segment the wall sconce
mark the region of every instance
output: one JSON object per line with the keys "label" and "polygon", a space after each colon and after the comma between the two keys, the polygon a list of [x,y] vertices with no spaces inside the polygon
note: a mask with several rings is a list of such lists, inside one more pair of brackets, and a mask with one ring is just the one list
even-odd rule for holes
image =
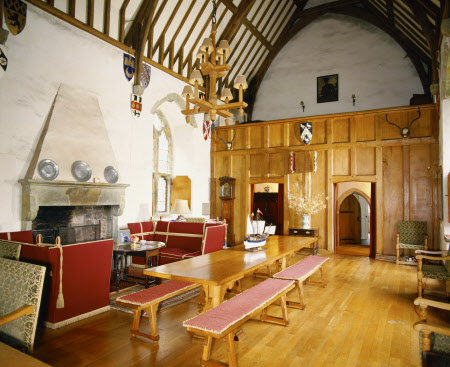
{"label": "wall sconce", "polygon": [[352,94],[353,104],[354,107],[355,105],[356,98],[355,94]]}
{"label": "wall sconce", "polygon": [[303,101],[301,101],[300,104],[302,107],[304,113],[305,110],[305,105]]}

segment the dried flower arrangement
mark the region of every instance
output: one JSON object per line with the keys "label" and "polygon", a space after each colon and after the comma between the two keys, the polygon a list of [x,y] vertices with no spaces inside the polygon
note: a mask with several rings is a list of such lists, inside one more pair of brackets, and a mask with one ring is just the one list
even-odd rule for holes
{"label": "dried flower arrangement", "polygon": [[328,199],[324,193],[311,196],[304,196],[300,195],[301,191],[298,183],[297,182],[293,184],[297,190],[297,194],[289,193],[288,195],[289,203],[289,207],[297,212],[297,214],[315,214],[326,207],[326,202]]}

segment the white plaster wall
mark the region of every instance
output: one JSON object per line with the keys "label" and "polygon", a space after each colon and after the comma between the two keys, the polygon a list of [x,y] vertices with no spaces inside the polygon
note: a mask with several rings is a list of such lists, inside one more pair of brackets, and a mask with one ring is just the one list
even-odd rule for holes
{"label": "white plaster wall", "polygon": [[[340,15],[325,15],[308,26],[296,35],[279,53],[266,73],[256,97],[252,120],[268,120],[366,110],[389,107],[409,105],[409,101],[413,94],[424,94],[420,80],[412,64],[398,44],[386,34],[376,27],[352,17]],[[331,74],[339,74],[339,101],[317,104],[317,77]],[[306,107],[304,113],[299,102],[304,101]],[[352,102],[352,94],[356,94],[356,106]]]}
{"label": "white plaster wall", "polygon": [[[17,181],[24,177],[38,139],[60,83],[87,90],[97,95],[107,130],[118,164],[120,182],[131,184],[126,190],[126,203],[123,215],[119,217],[119,228],[125,228],[127,223],[148,219],[152,210],[152,179],[153,139],[151,107],[159,100],[171,93],[181,93],[184,83],[152,66],[151,83],[143,95],[143,112],[138,120],[133,119],[130,110],[130,96],[133,83],[126,80],[123,70],[123,51],[100,40],[28,4],[27,23],[25,29],[17,36],[9,35],[7,42],[9,63],[6,73],[0,81],[0,199],[0,231],[20,230],[21,185]],[[175,135],[174,173],[181,172],[193,179],[192,185],[193,215],[201,216],[201,202],[209,202],[210,152],[210,143],[203,140],[201,123],[195,128],[184,123],[184,115],[169,122]],[[168,108],[176,117],[181,109],[172,103]],[[86,139],[95,140],[95,136],[86,135]]]}

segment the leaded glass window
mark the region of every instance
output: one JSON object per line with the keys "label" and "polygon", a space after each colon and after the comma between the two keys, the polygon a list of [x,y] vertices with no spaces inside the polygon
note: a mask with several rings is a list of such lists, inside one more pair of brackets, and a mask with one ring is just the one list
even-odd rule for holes
{"label": "leaded glass window", "polygon": [[153,168],[154,173],[153,184],[153,211],[154,215],[167,214],[170,212],[171,205],[172,183],[172,148],[171,133],[169,125],[164,115],[158,110],[154,116],[153,125],[154,161]]}

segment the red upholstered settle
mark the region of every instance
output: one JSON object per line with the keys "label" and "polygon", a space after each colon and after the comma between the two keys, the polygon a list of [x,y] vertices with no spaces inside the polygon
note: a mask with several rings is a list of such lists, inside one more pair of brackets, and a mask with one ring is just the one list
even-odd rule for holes
{"label": "red upholstered settle", "polygon": [[312,256],[312,255],[301,261],[274,275],[274,277],[278,278],[287,279],[300,279],[314,271],[315,269],[330,258],[318,256]]}
{"label": "red upholstered settle", "polygon": [[149,233],[145,235],[144,236],[144,240],[152,240],[154,239],[153,230],[153,222],[149,221],[144,221],[146,222],[141,222],[142,225],[143,233]]}
{"label": "red upholstered settle", "polygon": [[136,305],[144,305],[153,301],[161,297],[163,297],[172,293],[176,293],[181,290],[189,287],[195,283],[193,283],[175,280],[170,280],[154,287],[148,288],[141,291],[117,298],[117,301],[121,301],[125,303],[128,303]]}
{"label": "red upholstered settle", "polygon": [[[170,222],[168,227],[169,233],[166,244],[166,247],[171,248],[181,248],[186,250],[197,251],[201,251],[205,224],[203,223],[177,222]],[[189,234],[198,235],[194,237],[171,235],[172,233]]]}
{"label": "red upholstered settle", "polygon": [[268,300],[274,297],[290,286],[293,282],[292,280],[276,279],[270,278],[248,289],[227,301],[183,323],[185,327],[192,327],[213,332],[219,334],[225,330],[230,326],[250,314],[257,309]]}
{"label": "red upholstered settle", "polygon": [[[33,244],[33,238],[32,231],[30,230],[25,230],[27,231],[23,231],[9,232],[10,236],[9,240],[19,242]],[[0,233],[0,239],[8,240],[8,232],[3,232],[5,233]]]}
{"label": "red upholstered settle", "polygon": [[224,225],[219,225],[206,228],[204,242],[202,250],[202,254],[207,254],[213,252],[218,251],[222,249],[225,241],[227,225],[223,224]]}
{"label": "red upholstered settle", "polygon": [[51,269],[53,275],[50,279],[50,283],[45,286],[46,292],[43,296],[43,304],[44,320],[54,324],[104,307],[109,305],[109,291],[113,243],[113,239],[95,241],[63,246],[63,292],[65,307],[60,309],[55,308],[59,289],[60,252],[58,248],[39,247],[35,245],[22,245],[20,260],[46,266],[49,271]]}
{"label": "red upholstered settle", "polygon": [[166,242],[167,238],[167,234],[168,228],[170,222],[162,221],[158,221],[156,225],[154,240],[157,241]]}

